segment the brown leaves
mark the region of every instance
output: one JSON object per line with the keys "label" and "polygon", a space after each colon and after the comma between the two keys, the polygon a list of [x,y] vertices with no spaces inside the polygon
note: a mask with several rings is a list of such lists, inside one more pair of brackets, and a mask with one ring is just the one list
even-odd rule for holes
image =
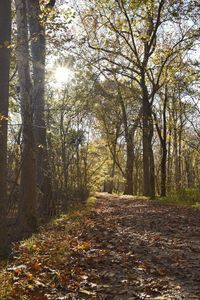
{"label": "brown leaves", "polygon": [[101,196],[96,208],[86,212],[79,211],[62,218],[50,225],[37,236],[15,247],[13,265],[8,267],[4,275],[11,284],[5,297],[0,299],[20,299],[21,295],[28,299],[43,300],[57,299],[61,300],[72,299],[78,300],[83,299],[97,300],[104,299],[162,299],[169,300],[185,296],[186,299],[198,299],[199,291],[199,275],[200,245],[196,235],[199,229],[198,218],[191,217],[190,212],[172,207],[156,204],[143,199],[136,199],[132,197]]}
{"label": "brown leaves", "polygon": [[37,261],[34,261],[30,263],[29,266],[32,271],[37,272],[41,271],[42,267],[42,264]]}

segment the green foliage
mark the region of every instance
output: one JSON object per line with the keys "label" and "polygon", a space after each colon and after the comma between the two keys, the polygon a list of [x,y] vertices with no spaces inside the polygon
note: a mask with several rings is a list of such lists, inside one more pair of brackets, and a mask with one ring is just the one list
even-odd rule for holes
{"label": "green foliage", "polygon": [[33,251],[35,247],[36,240],[36,236],[34,235],[32,235],[32,237],[28,239],[23,242],[22,241],[22,245],[26,245],[26,246],[29,251]]}
{"label": "green foliage", "polygon": [[181,205],[185,205],[193,207],[200,208],[200,190],[198,189],[183,189],[178,192],[174,192],[169,195],[166,197],[160,198],[160,200],[165,203],[172,204]]}
{"label": "green foliage", "polygon": [[90,196],[87,200],[86,202],[88,206],[91,206],[95,204],[96,202],[96,197],[94,196]]}

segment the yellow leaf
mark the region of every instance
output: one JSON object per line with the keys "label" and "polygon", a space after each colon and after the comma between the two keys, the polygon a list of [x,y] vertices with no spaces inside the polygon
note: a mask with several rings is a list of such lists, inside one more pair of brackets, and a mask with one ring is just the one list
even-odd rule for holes
{"label": "yellow leaf", "polygon": [[78,250],[89,250],[90,248],[90,244],[87,242],[84,242],[80,243],[77,247]]}
{"label": "yellow leaf", "polygon": [[28,280],[32,280],[33,278],[33,274],[31,273],[27,273],[27,276]]}

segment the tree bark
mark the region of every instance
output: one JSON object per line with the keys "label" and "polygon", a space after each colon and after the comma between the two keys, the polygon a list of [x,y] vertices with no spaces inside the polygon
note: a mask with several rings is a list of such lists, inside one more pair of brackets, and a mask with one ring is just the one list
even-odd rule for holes
{"label": "tree bark", "polygon": [[170,106],[168,109],[169,119],[168,124],[169,122],[168,134],[167,151],[167,184],[167,192],[170,193],[172,189],[172,172],[173,168],[172,166],[173,162],[171,153],[172,153],[172,120],[172,116],[170,110]]}
{"label": "tree bark", "polygon": [[116,126],[115,138],[114,141],[113,145],[113,149],[112,153],[113,153],[112,167],[110,177],[109,184],[108,193],[112,194],[113,193],[114,185],[114,181],[116,165],[117,148],[117,142],[118,140],[120,127],[118,126]]}
{"label": "tree bark", "polygon": [[134,156],[134,137],[135,131],[137,127],[138,120],[135,121],[129,129],[125,104],[122,96],[119,84],[116,78],[115,79],[118,90],[118,100],[120,104],[122,113],[122,120],[124,127],[125,134],[126,148],[126,159],[125,184],[124,194],[133,195],[133,176]]}
{"label": "tree bark", "polygon": [[0,204],[0,256],[3,256],[7,254],[7,245],[6,222],[6,214],[7,192],[7,122],[8,112],[9,90],[9,81],[10,59],[10,51],[8,47],[10,43],[11,39],[11,0],[2,0],[0,3],[0,142]]}
{"label": "tree bark", "polygon": [[[127,152],[126,169],[126,178],[124,194],[127,195],[133,195],[133,175],[134,157],[134,148],[132,142],[133,141],[127,141]],[[131,140],[131,137],[130,138]]]}
{"label": "tree bark", "polygon": [[40,0],[26,0],[27,4],[28,12],[28,17],[29,27],[31,39],[31,48],[33,67],[33,93],[34,115],[34,130],[36,146],[37,174],[37,185],[40,191],[40,213],[44,218],[48,218],[52,213],[52,192],[51,179],[49,171],[48,163],[47,142],[46,132],[45,115],[44,113],[45,109],[45,55],[46,51],[45,50],[46,43],[45,38],[45,28],[44,21],[40,18],[42,14],[40,7]]}
{"label": "tree bark", "polygon": [[28,236],[37,229],[36,202],[37,195],[36,190],[36,168],[35,145],[33,126],[33,93],[31,79],[30,75],[29,60],[28,37],[27,17],[26,4],[25,0],[15,0],[16,8],[17,36],[17,62],[19,79],[22,121],[23,125],[22,130],[23,139],[22,158],[21,176],[20,185],[20,192],[19,215],[20,232],[22,236]]}
{"label": "tree bark", "polygon": [[34,118],[34,129],[37,151],[37,182],[40,183],[40,187],[43,184],[44,178],[43,172],[45,160],[44,157],[44,150],[46,147],[46,133],[44,115],[44,97],[45,89],[44,91],[45,69],[45,36],[44,27],[41,25],[42,19],[39,23],[39,18],[41,15],[39,0],[26,0],[27,4],[28,18],[29,26],[31,41],[31,49],[33,69],[33,96]]}
{"label": "tree bark", "polygon": [[142,121],[143,129],[143,194],[152,198],[156,197],[155,196],[155,180],[154,161],[152,145],[153,131],[153,127],[152,110],[151,105],[149,101],[148,93],[144,78],[141,80],[142,94],[142,108],[143,116]]}
{"label": "tree bark", "polygon": [[166,185],[167,173],[166,175],[167,169],[167,165],[166,167],[167,161],[167,126],[166,113],[168,97],[168,90],[166,85],[165,87],[165,91],[163,107],[162,118],[162,124],[163,130],[162,130],[157,121],[156,113],[152,113],[154,114],[155,124],[160,142],[161,152],[161,168],[160,191],[160,195],[161,197],[165,197],[166,195]]}
{"label": "tree bark", "polygon": [[163,111],[163,138],[161,141],[162,152],[161,167],[161,192],[160,196],[162,197],[166,197],[166,182],[167,174],[166,176],[167,152],[167,126],[166,113],[168,97],[168,89],[166,85],[165,90],[164,100]]}

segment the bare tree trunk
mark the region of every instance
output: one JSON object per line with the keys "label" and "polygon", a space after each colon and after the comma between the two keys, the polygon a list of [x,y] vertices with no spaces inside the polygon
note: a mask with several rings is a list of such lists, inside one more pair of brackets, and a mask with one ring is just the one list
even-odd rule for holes
{"label": "bare tree trunk", "polygon": [[186,183],[188,189],[189,187],[189,189],[193,187],[194,187],[194,181],[192,169],[192,158],[190,153],[187,149],[187,153],[186,151],[184,159],[185,161],[185,167],[186,179]]}
{"label": "bare tree trunk", "polygon": [[112,162],[111,177],[109,181],[109,187],[108,192],[112,194],[114,187],[114,179],[116,166],[116,162],[117,148],[117,139],[118,141],[120,127],[118,126],[117,125],[115,136],[113,147],[113,158]]}
{"label": "bare tree trunk", "polygon": [[149,115],[150,122],[149,131],[149,142],[148,140],[149,148],[149,152],[150,170],[149,169],[150,177],[150,194],[149,196],[153,199],[155,196],[155,170],[154,159],[154,155],[152,145],[152,141],[154,132],[153,123],[152,110],[151,113]]}
{"label": "bare tree trunk", "polygon": [[133,174],[134,156],[134,149],[132,141],[132,137],[127,137],[126,139],[127,147],[127,151],[126,170],[126,178],[124,194],[131,195],[133,195]]}
{"label": "bare tree trunk", "polygon": [[112,194],[113,193],[114,185],[115,168],[116,166],[115,162],[113,159],[112,166],[110,177],[108,191],[108,193]]}
{"label": "bare tree trunk", "polygon": [[126,179],[124,193],[125,194],[133,195],[133,176],[134,156],[134,137],[135,131],[137,127],[138,122],[138,118],[132,125],[130,129],[128,125],[128,124],[126,108],[124,102],[121,92],[119,84],[115,78],[117,84],[118,90],[118,99],[121,107],[122,113],[122,120],[124,127],[125,132],[126,150],[126,162],[125,181]]}
{"label": "bare tree trunk", "polygon": [[153,129],[153,124],[152,113],[151,104],[149,103],[147,87],[146,86],[144,80],[141,84],[143,95],[142,103],[143,113],[143,117],[142,121],[143,125],[143,192],[145,196],[149,196],[153,198],[154,198],[155,194],[155,181],[154,160],[152,147]]}
{"label": "bare tree trunk", "polygon": [[172,117],[170,112],[170,108],[168,109],[169,117],[169,125],[168,134],[167,151],[167,161],[168,159],[167,168],[167,191],[168,193],[171,192],[172,186],[171,182],[172,180],[172,170],[173,170],[172,166],[173,162],[171,153],[172,151],[171,147],[172,145],[172,124]]}
{"label": "bare tree trunk", "polygon": [[2,0],[0,3],[0,256],[6,255],[7,249],[6,219],[7,188],[7,123],[8,111],[9,89],[9,80],[10,58],[10,51],[8,47],[10,43],[11,39],[11,0]]}
{"label": "bare tree trunk", "polygon": [[36,146],[37,174],[37,185],[40,190],[40,213],[43,217],[48,218],[52,213],[52,190],[50,172],[49,174],[48,159],[47,147],[46,128],[44,111],[45,101],[45,33],[44,22],[41,18],[40,0],[26,0],[27,3],[29,28],[31,37],[31,49],[33,65],[33,84],[34,82],[33,91],[34,117],[34,130]]}
{"label": "bare tree trunk", "polygon": [[161,152],[161,171],[160,190],[160,195],[161,197],[165,197],[166,195],[166,183],[167,173],[166,175],[167,169],[167,165],[166,167],[167,159],[167,127],[166,112],[168,96],[168,90],[166,85],[165,90],[164,101],[163,105],[162,120],[163,125],[162,123],[163,130],[162,130],[157,121],[157,118],[155,113],[154,112],[155,123],[158,135],[160,140]]}
{"label": "bare tree trunk", "polygon": [[166,112],[168,97],[168,90],[166,85],[165,92],[163,110],[163,138],[161,143],[162,147],[162,152],[161,169],[161,192],[160,196],[163,197],[167,196],[166,195],[166,180],[167,176],[166,172],[167,154],[167,127]]}
{"label": "bare tree trunk", "polygon": [[68,162],[66,150],[66,132],[64,124],[64,112],[65,111],[61,110],[60,121],[60,130],[61,148],[61,153],[63,169],[64,185],[65,190],[67,189],[68,185]]}
{"label": "bare tree trunk", "polygon": [[41,25],[43,21],[41,20],[39,23],[39,18],[41,15],[39,0],[26,0],[28,13],[28,17],[29,27],[31,38],[31,48],[33,67],[33,95],[34,117],[34,130],[37,149],[37,182],[39,183],[39,187],[43,185],[44,177],[44,162],[45,164],[44,154],[46,147],[46,133],[44,115],[44,95],[45,65],[45,35],[43,26]]}
{"label": "bare tree trunk", "polygon": [[180,92],[179,94],[179,117],[180,123],[178,133],[178,165],[179,171],[178,169],[179,179],[179,189],[183,188],[182,165],[182,138],[184,123],[183,117],[184,113],[184,109],[181,100]]}
{"label": "bare tree trunk", "polygon": [[180,178],[179,167],[179,163],[178,146],[178,138],[177,129],[177,125],[178,124],[174,123],[174,133],[173,131],[174,137],[173,147],[174,157],[174,165],[175,181],[175,188],[177,192],[180,188]]}
{"label": "bare tree trunk", "polygon": [[21,109],[23,126],[22,130],[23,138],[22,161],[21,173],[20,192],[19,217],[20,231],[22,235],[27,235],[27,236],[37,229],[36,202],[36,168],[35,145],[33,126],[33,94],[30,74],[29,61],[28,38],[27,18],[26,11],[26,5],[25,0],[15,0],[16,8],[17,34],[17,60],[21,102]]}

